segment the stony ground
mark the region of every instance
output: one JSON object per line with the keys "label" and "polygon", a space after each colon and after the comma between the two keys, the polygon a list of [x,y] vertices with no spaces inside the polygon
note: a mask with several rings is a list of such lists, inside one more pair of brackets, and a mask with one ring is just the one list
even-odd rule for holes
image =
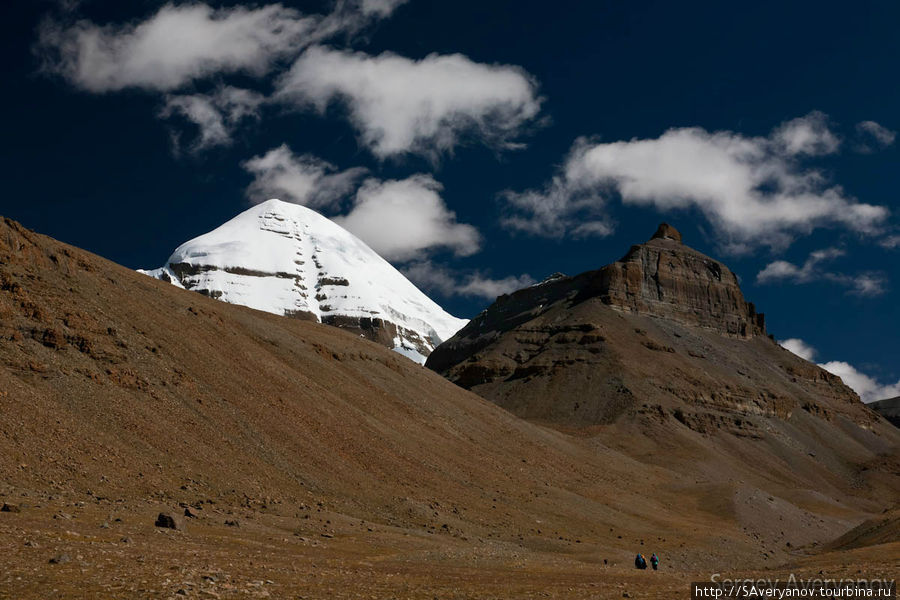
{"label": "stony ground", "polygon": [[[634,570],[629,557],[612,550],[605,560],[602,551],[564,554],[538,552],[505,542],[460,539],[450,534],[378,525],[323,511],[310,519],[285,517],[247,509],[211,506],[190,509],[196,516],[182,518],[183,508],[149,501],[122,503],[103,501],[69,503],[47,500],[16,505],[19,512],[0,512],[0,553],[4,557],[0,578],[0,598],[397,598],[448,599],[491,598],[687,598],[690,581],[707,581],[715,571],[727,578],[797,576],[891,578],[900,573],[900,542],[817,555],[799,548],[784,564],[763,570],[747,568],[740,563],[676,568],[664,561],[659,572]],[[154,526],[160,510],[171,512],[179,522],[179,530]]]}

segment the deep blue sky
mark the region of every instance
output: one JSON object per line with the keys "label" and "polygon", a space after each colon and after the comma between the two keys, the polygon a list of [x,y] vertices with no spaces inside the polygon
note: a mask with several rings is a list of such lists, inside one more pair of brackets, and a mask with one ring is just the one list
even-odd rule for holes
{"label": "deep blue sky", "polygon": [[[514,234],[500,227],[498,191],[539,187],[553,175],[577,137],[588,135],[604,141],[656,138],[672,127],[698,126],[710,131],[727,130],[746,136],[764,136],[781,123],[817,110],[827,114],[835,132],[847,139],[844,152],[818,160],[816,166],[853,198],[900,212],[897,144],[867,155],[851,151],[854,124],[871,119],[892,130],[900,129],[900,35],[900,5],[892,2],[789,2],[720,3],[538,1],[518,0],[431,2],[412,0],[351,45],[372,55],[388,50],[416,60],[430,53],[462,53],[475,62],[519,65],[537,79],[547,122],[525,137],[527,149],[500,153],[477,144],[459,148],[436,165],[416,157],[380,162],[358,144],[354,131],[339,115],[285,114],[240,129],[233,147],[174,157],[169,137],[172,124],[159,120],[160,94],[134,90],[96,95],[78,90],[60,79],[39,74],[32,50],[39,20],[56,6],[51,1],[13,0],[0,7],[5,82],[2,100],[2,193],[0,212],[29,227],[133,268],[159,267],[177,245],[220,224],[248,206],[244,192],[251,179],[239,163],[286,142],[297,152],[310,152],[343,168],[366,166],[381,179],[428,172],[444,185],[443,197],[460,221],[478,226],[486,241],[482,251],[465,259],[437,253],[433,260],[464,273],[475,269],[495,277],[528,274],[537,279],[557,270],[572,274],[599,267],[620,257],[631,244],[646,240],[663,219],[679,227],[689,245],[723,260],[741,277],[745,295],[767,314],[769,330],[779,339],[801,338],[817,349],[819,361],[842,360],[886,384],[900,380],[900,250],[880,247],[871,238],[839,227],[819,228],[776,253],[764,247],[740,256],[724,256],[709,223],[696,211],[663,212],[611,202],[608,209],[616,230],[606,238],[554,239]],[[755,275],[777,258],[802,264],[811,251],[837,245],[847,252],[828,267],[849,275],[875,270],[886,278],[886,292],[876,297],[857,297],[833,281],[757,285]],[[163,3],[86,0],[77,14],[98,23],[120,23],[150,17]],[[486,305],[484,298],[433,296],[453,314],[471,317]],[[285,2],[306,12],[321,10],[327,2]],[[266,84],[248,78],[240,83],[266,91]],[[884,227],[896,227],[900,220],[892,215]]]}

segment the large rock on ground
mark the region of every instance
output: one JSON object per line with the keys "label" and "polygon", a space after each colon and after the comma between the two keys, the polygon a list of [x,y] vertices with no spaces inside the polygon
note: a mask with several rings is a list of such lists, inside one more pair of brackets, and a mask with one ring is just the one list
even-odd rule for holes
{"label": "large rock on ground", "polygon": [[154,524],[157,527],[161,528],[179,530],[183,531],[185,529],[184,525],[184,521],[180,516],[173,512],[160,512],[158,515]]}

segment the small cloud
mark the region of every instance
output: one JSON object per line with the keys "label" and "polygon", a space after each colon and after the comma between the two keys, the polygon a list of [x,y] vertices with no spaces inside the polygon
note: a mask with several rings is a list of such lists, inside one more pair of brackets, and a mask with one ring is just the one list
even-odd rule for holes
{"label": "small cloud", "polygon": [[829,128],[827,115],[819,111],[814,111],[805,116],[793,119],[784,123],[773,132],[772,137],[776,143],[780,145],[786,155],[797,155],[818,156],[836,153],[840,145],[840,139]]}
{"label": "small cloud", "polygon": [[867,273],[849,277],[841,275],[837,278],[838,283],[843,283],[846,281],[850,288],[849,293],[856,295],[867,297],[876,296],[884,294],[886,290],[887,282],[883,275],[875,273]]}
{"label": "small cloud", "polygon": [[246,161],[242,164],[243,168],[255,177],[245,193],[252,202],[260,202],[274,198],[319,209],[324,208],[337,209],[343,200],[348,197],[357,186],[359,181],[368,171],[360,167],[341,171],[331,164],[311,155],[295,155],[286,144]]}
{"label": "small cloud", "polygon": [[891,249],[900,248],[900,235],[891,235],[881,239],[878,243],[884,248]]}
{"label": "small cloud", "polygon": [[864,121],[856,124],[856,132],[860,139],[857,150],[866,153],[874,151],[876,149],[885,148],[893,144],[896,138],[896,132],[889,129],[873,121]]}
{"label": "small cloud", "polygon": [[534,284],[534,279],[528,275],[510,276],[497,279],[488,277],[478,272],[465,275],[453,272],[443,267],[437,266],[428,261],[420,261],[408,265],[403,268],[404,274],[417,285],[425,289],[438,292],[446,297],[461,296],[484,298],[491,300],[501,295],[511,293],[515,291]]}
{"label": "small cloud", "polygon": [[408,0],[362,0],[360,7],[362,14],[367,15],[376,15],[383,18],[388,16],[399,6],[408,2]]}
{"label": "small cloud", "polygon": [[846,255],[843,250],[836,248],[828,248],[812,252],[804,264],[799,267],[789,262],[781,260],[775,261],[766,266],[757,276],[757,282],[764,283],[780,280],[790,279],[799,283],[804,283],[823,278],[824,274],[819,268],[821,263]]}
{"label": "small cloud", "polygon": [[534,279],[527,275],[513,276],[509,276],[498,279],[489,278],[476,274],[465,280],[459,289],[459,295],[472,296],[487,298],[495,298],[504,294],[508,294],[529,286],[535,283]]}
{"label": "small cloud", "polygon": [[802,282],[810,281],[810,275],[804,272],[804,269],[784,260],[778,260],[769,264],[757,274],[757,282],[762,283],[791,279]]}
{"label": "small cloud", "polygon": [[367,180],[357,192],[354,205],[347,215],[333,218],[336,222],[364,241],[384,258],[395,261],[405,261],[421,256],[423,252],[441,248],[451,249],[457,256],[467,256],[480,251],[481,237],[476,228],[470,225],[457,222],[455,214],[449,210],[440,195],[443,187],[429,175],[419,174],[402,180],[381,181],[374,179]]}
{"label": "small cloud", "polygon": [[261,107],[265,101],[262,95],[253,91],[226,86],[220,86],[213,94],[166,95],[164,106],[159,114],[160,118],[169,119],[178,115],[189,121],[198,128],[199,135],[191,145],[191,152],[197,152],[218,146],[227,146],[231,144],[234,130],[244,120],[259,120]]}
{"label": "small cloud", "polygon": [[800,339],[796,338],[791,338],[778,342],[781,346],[798,356],[808,361],[812,361],[814,358],[816,353],[815,349]]}
{"label": "small cloud", "polygon": [[266,73],[278,58],[295,53],[309,43],[319,18],[307,16],[278,4],[254,8],[239,7],[216,9],[200,2],[180,5],[166,4],[150,17],[140,22],[121,25],[99,25],[83,19],[70,24],[48,19],[39,26],[36,51],[43,59],[45,71],[60,75],[77,87],[95,93],[111,92],[129,88],[163,91],[175,90],[193,81],[221,73],[245,73],[258,76]]}
{"label": "small cloud", "polygon": [[79,9],[81,4],[82,4],[83,0],[56,0],[55,3],[56,7],[61,13],[66,14],[74,14]]}
{"label": "small cloud", "polygon": [[828,248],[812,252],[803,265],[798,265],[782,260],[777,260],[769,264],[756,275],[757,282],[763,284],[787,281],[802,284],[817,281],[829,281],[846,287],[851,294],[862,296],[876,296],[885,293],[886,283],[885,277],[878,273],[864,273],[852,275],[828,271],[821,264],[846,254],[843,250],[836,248]]}

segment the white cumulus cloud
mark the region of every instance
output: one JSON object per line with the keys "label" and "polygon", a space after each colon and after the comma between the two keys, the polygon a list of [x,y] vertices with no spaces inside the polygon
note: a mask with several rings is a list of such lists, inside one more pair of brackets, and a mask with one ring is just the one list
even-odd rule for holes
{"label": "white cumulus cloud", "polygon": [[359,132],[361,142],[380,158],[408,153],[422,153],[434,158],[473,137],[500,147],[513,147],[524,126],[538,115],[541,103],[534,79],[517,66],[477,64],[461,54],[445,55],[431,54],[420,60],[413,60],[388,52],[376,56],[315,46],[305,51],[278,83],[275,98],[283,102],[324,113],[332,102],[344,102],[352,123]]}
{"label": "white cumulus cloud", "polygon": [[387,260],[401,262],[418,259],[435,250],[448,249],[458,256],[468,256],[481,250],[481,236],[474,226],[457,222],[456,215],[447,206],[441,195],[442,185],[429,175],[418,174],[399,180],[362,179],[369,172],[364,168],[341,169],[312,155],[295,155],[286,144],[245,162],[242,167],[255,177],[246,192],[248,198],[255,202],[276,198],[310,207],[328,213],[334,221],[361,239]]}
{"label": "white cumulus cloud", "polygon": [[227,146],[231,144],[234,130],[243,121],[248,119],[257,120],[260,116],[259,111],[265,100],[262,95],[254,91],[227,86],[222,86],[210,94],[166,95],[164,107],[160,112],[160,117],[167,119],[179,115],[194,124],[198,129],[199,135],[192,145],[192,150],[198,151],[217,146]]}
{"label": "white cumulus cloud", "polygon": [[813,361],[816,354],[815,349],[801,339],[797,338],[791,338],[778,342],[781,346],[798,356],[808,361]]}
{"label": "white cumulus cloud", "polygon": [[557,175],[541,189],[503,193],[508,210],[504,223],[513,230],[556,237],[584,232],[603,235],[612,230],[606,208],[611,198],[618,197],[627,205],[651,206],[662,212],[689,209],[699,210],[713,226],[727,250],[740,251],[762,245],[778,248],[788,245],[796,236],[825,225],[839,225],[858,232],[873,232],[890,215],[887,207],[861,203],[848,196],[839,186],[830,184],[821,171],[808,167],[802,158],[834,151],[838,144],[836,136],[827,135],[827,127],[817,112],[806,117],[783,124],[767,137],[747,137],[731,131],[709,132],[700,128],[680,128],[668,130],[658,138],[602,143],[578,139]]}
{"label": "white cumulus cloud", "polygon": [[336,222],[364,241],[387,260],[404,261],[418,257],[425,251],[441,248],[451,249],[456,255],[465,256],[476,253],[480,248],[481,236],[473,226],[457,222],[455,214],[448,209],[440,194],[442,186],[429,175],[418,174],[402,180],[381,181],[374,179],[367,180],[357,192],[354,205],[347,215],[333,218]]}
{"label": "white cumulus cloud", "polygon": [[784,123],[774,131],[772,137],[782,147],[784,152],[789,155],[803,155],[816,156],[836,153],[840,145],[840,138],[829,129],[827,116],[819,111],[814,111],[805,116],[793,119]]}
{"label": "white cumulus cloud", "polygon": [[77,4],[61,12],[63,18],[46,18],[40,25],[35,49],[44,61],[44,70],[60,75],[79,88],[96,93],[109,92],[132,88],[160,91],[173,91],[197,80],[219,75],[241,73],[259,76],[269,72],[275,63],[282,59],[295,57],[307,46],[340,34],[352,35],[377,19],[385,18],[407,0],[339,0],[329,14],[304,14],[281,3],[217,8],[201,2],[168,2],[148,18],[130,23],[100,25],[87,20],[72,20]]}
{"label": "white cumulus cloud", "polygon": [[84,20],[68,25],[51,20],[44,21],[39,30],[38,50],[45,58],[47,69],[63,76],[74,85],[91,92],[111,92],[131,87],[162,91],[174,90],[194,80],[218,73],[244,72],[255,75],[265,74],[277,58],[296,52],[313,32],[318,20],[278,4],[252,8],[239,7],[216,9],[204,3],[167,4],[144,21],[122,25],[100,25]]}
{"label": "white cumulus cloud", "polygon": [[799,265],[783,260],[777,260],[770,263],[757,274],[757,283],[770,283],[788,281],[801,284],[816,281],[827,281],[847,287],[851,293],[862,296],[874,296],[884,294],[887,281],[881,273],[869,272],[851,275],[827,270],[823,267],[823,263],[846,254],[843,250],[836,248],[828,248],[812,252],[803,264]]}
{"label": "white cumulus cloud", "polygon": [[501,295],[510,293],[528,286],[534,284],[535,280],[527,274],[497,278],[491,278],[479,272],[461,274],[434,264],[429,261],[418,261],[404,267],[403,271],[406,276],[417,285],[429,291],[436,291],[446,297],[457,296],[475,297],[488,299],[492,300]]}
{"label": "white cumulus cloud", "polygon": [[255,177],[247,191],[248,198],[255,202],[260,202],[274,198],[319,209],[324,208],[335,208],[356,189],[359,181],[368,171],[364,168],[353,168],[341,171],[331,164],[311,155],[295,155],[286,144],[242,163],[244,169]]}

